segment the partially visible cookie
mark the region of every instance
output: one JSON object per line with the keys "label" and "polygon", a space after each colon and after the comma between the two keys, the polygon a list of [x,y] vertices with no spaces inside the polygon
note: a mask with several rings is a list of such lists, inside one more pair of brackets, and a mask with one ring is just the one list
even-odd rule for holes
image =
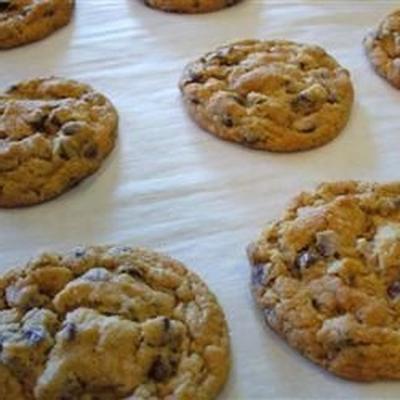
{"label": "partially visible cookie", "polygon": [[320,47],[284,41],[266,41],[248,40],[221,47],[187,66],[180,81],[180,88],[187,108],[192,117],[201,127],[223,139],[240,143],[253,148],[272,151],[285,152],[304,150],[323,145],[337,136],[347,123],[353,103],[353,90],[348,71],[344,69]]}
{"label": "partially visible cookie", "polygon": [[54,31],[67,24],[70,20],[73,12],[74,4],[74,0],[0,0],[0,49],[4,49],[18,46],[39,40],[49,35]]}
{"label": "partially visible cookie", "polygon": [[396,10],[384,18],[384,19],[376,29],[368,33],[368,34],[364,40],[364,44],[369,60],[377,72],[394,86],[400,89],[400,10]]}
{"label": "partially visible cookie", "polygon": [[90,247],[76,249],[68,254],[45,254],[33,260],[22,269],[17,269],[0,278],[0,399],[5,400],[47,400],[76,399],[99,400],[120,399],[211,400],[217,396],[228,376],[230,362],[229,337],[224,315],[215,297],[197,275],[189,271],[179,262],[151,251],[126,247]]}
{"label": "partially visible cookie", "polygon": [[181,13],[205,13],[209,12],[216,11],[223,8],[229,7],[239,2],[241,0],[144,0],[145,4],[151,7],[163,10],[163,11]]}
{"label": "partially visible cookie", "polygon": [[249,258],[251,262],[253,292],[267,323],[274,330],[301,354],[335,374],[345,378],[357,380],[400,379],[400,183],[378,184],[355,182],[349,181],[321,185],[314,192],[306,192],[297,197],[278,220],[270,224],[254,244],[249,247]]}
{"label": "partially visible cookie", "polygon": [[109,100],[89,86],[75,81],[58,78],[27,80],[13,86],[0,96],[0,207],[8,207],[25,206],[43,202],[61,194],[98,169],[106,156],[110,153],[115,144],[118,117],[115,109]]}

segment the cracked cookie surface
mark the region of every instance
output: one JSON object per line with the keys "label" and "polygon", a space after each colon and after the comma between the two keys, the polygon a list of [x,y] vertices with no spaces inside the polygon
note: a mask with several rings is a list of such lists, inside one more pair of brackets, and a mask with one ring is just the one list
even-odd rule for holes
{"label": "cracked cookie surface", "polygon": [[48,200],[64,192],[98,169],[104,159],[114,147],[118,120],[117,113],[109,100],[89,86],[75,81],[56,78],[27,80],[13,86],[3,94],[0,94],[0,207],[28,206]]}
{"label": "cracked cookie surface", "polygon": [[216,11],[223,8],[229,7],[237,3],[242,0],[144,0],[145,4],[153,8],[156,8],[165,11],[179,13],[204,13],[209,12]]}
{"label": "cracked cookie surface", "polygon": [[400,89],[400,10],[396,10],[384,18],[384,19],[376,29],[368,33],[368,34],[364,40],[364,45],[370,62],[378,73],[394,86]]}
{"label": "cracked cookie surface", "polygon": [[186,66],[180,82],[180,88],[188,111],[199,126],[223,139],[240,143],[247,146],[258,149],[281,152],[299,151],[321,146],[337,136],[347,123],[353,103],[353,90],[348,71],[344,69],[320,47],[284,41],[267,41],[248,40],[221,47]]}
{"label": "cracked cookie surface", "polygon": [[400,183],[378,184],[355,182],[339,182],[321,185],[315,192],[306,192],[297,197],[287,209],[280,220],[270,224],[255,243],[249,246],[248,250],[252,273],[252,285],[256,300],[263,312],[267,324],[301,354],[335,374],[345,378],[357,380],[400,379]]}
{"label": "cracked cookie surface", "polygon": [[49,35],[54,31],[65,25],[70,21],[74,7],[74,0],[0,0],[0,49],[5,49],[18,46],[39,40]]}
{"label": "cracked cookie surface", "polygon": [[0,399],[5,400],[57,400],[61,399],[82,400],[207,400],[215,398],[226,380],[229,369],[229,337],[224,315],[215,297],[201,280],[177,261],[149,250],[104,246],[100,247],[77,248],[66,254],[44,254],[32,260],[22,269],[16,269],[0,278]]}

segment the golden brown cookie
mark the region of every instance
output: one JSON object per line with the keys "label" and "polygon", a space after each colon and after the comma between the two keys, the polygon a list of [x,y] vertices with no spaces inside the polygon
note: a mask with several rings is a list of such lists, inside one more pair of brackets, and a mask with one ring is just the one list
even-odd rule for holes
{"label": "golden brown cookie", "polygon": [[304,150],[323,145],[337,136],[347,123],[353,102],[353,90],[348,71],[344,69],[320,47],[301,44],[285,41],[266,41],[248,40],[221,47],[190,64],[186,68],[180,82],[180,87],[186,106],[194,120],[204,129],[226,140],[237,142],[256,149],[284,152]]}
{"label": "golden brown cookie", "polygon": [[46,201],[64,192],[98,169],[104,159],[114,147],[118,119],[116,111],[108,99],[89,86],[75,81],[56,78],[27,80],[13,86],[0,96],[0,207],[13,207],[30,205]]}
{"label": "golden brown cookie", "polygon": [[0,49],[4,49],[18,46],[39,40],[49,35],[54,31],[67,24],[70,20],[73,12],[74,4],[74,0],[0,0]]}
{"label": "golden brown cookie", "polygon": [[205,13],[209,12],[216,11],[223,8],[229,7],[239,2],[241,0],[144,0],[145,4],[153,8],[161,9],[161,10],[169,12],[184,13]]}
{"label": "golden brown cookie", "polygon": [[0,278],[0,399],[5,400],[54,400],[67,399],[108,400],[112,399],[139,400],[151,399],[178,400],[205,400],[214,399],[227,379],[230,361],[229,338],[224,315],[215,297],[197,275],[189,271],[180,263],[170,258],[147,250],[124,247],[90,247],[76,249],[68,254],[44,254],[28,263],[23,269],[17,269]]}
{"label": "golden brown cookie", "polygon": [[249,257],[252,267],[252,285],[256,299],[269,326],[303,355],[333,373],[345,378],[357,380],[400,379],[400,239],[400,183],[378,184],[355,182],[340,182],[320,185],[315,191],[303,193],[294,200],[278,221],[269,224],[257,241],[249,247]]}
{"label": "golden brown cookie", "polygon": [[368,33],[368,34],[364,40],[364,45],[369,59],[376,71],[394,86],[400,89],[400,10],[396,10],[384,18],[384,19],[376,29]]}

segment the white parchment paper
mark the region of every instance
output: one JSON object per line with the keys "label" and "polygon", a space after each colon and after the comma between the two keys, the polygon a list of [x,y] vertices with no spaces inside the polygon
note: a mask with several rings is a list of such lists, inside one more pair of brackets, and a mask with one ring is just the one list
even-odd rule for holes
{"label": "white parchment paper", "polygon": [[[0,210],[0,271],[23,263],[33,255],[47,249],[66,250],[78,244],[117,244],[142,245],[171,254],[198,272],[218,296],[228,318],[232,337],[233,366],[230,381],[220,399],[396,399],[400,392],[400,383],[363,384],[347,382],[331,376],[298,355],[266,328],[252,301],[248,283],[249,277],[244,248],[260,231],[265,222],[279,215],[283,206],[291,196],[322,181],[354,178],[385,181],[400,178],[400,92],[392,88],[372,71],[364,55],[361,42],[366,31],[400,3],[395,1],[290,1],[244,0],[241,4],[220,12],[197,16],[174,15],[148,9],[138,0],[77,0],[77,11],[72,24],[42,42],[0,53],[0,88],[25,78],[53,75],[64,76],[88,82],[109,96],[120,112],[120,134],[118,146],[99,173],[65,195],[43,205],[17,210]],[[284,38],[322,45],[352,72],[356,93],[356,99],[351,121],[341,136],[322,148],[303,153],[284,155],[250,150],[219,140],[196,127],[184,112],[176,84],[185,63],[218,45],[243,38]]]}

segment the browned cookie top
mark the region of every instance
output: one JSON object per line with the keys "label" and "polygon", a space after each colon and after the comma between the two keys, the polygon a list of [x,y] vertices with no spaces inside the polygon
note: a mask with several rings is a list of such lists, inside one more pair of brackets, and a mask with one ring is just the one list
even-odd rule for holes
{"label": "browned cookie top", "polygon": [[396,10],[384,18],[384,19],[377,28],[369,33],[364,40],[364,44],[369,58],[372,64],[378,73],[389,81],[393,85],[398,88],[400,88],[400,10]]}
{"label": "browned cookie top", "polygon": [[38,40],[48,35],[55,30],[65,25],[69,22],[74,8],[74,0],[0,0],[0,49],[13,47]]}
{"label": "browned cookie top", "polygon": [[221,47],[187,66],[180,82],[180,87],[187,107],[192,116],[200,126],[224,139],[238,142],[254,148],[275,151],[291,151],[302,150],[322,145],[335,137],[347,122],[353,101],[353,91],[348,72],[344,69],[320,47],[301,44],[285,41],[266,41],[248,40]]}
{"label": "browned cookie top", "polygon": [[15,270],[0,279],[0,399],[5,400],[51,400],[70,399],[93,400],[148,400],[152,399],[177,400],[209,400],[215,398],[227,378],[229,367],[229,337],[223,313],[214,296],[200,279],[178,262],[154,252],[126,247],[91,247],[76,249],[68,254],[45,254],[33,260],[22,270]]}
{"label": "browned cookie top", "polygon": [[117,114],[109,100],[89,86],[75,81],[55,78],[24,81],[12,87],[0,96],[0,206],[6,207],[23,206],[42,202],[60,194],[90,174],[97,170],[103,160],[112,149],[116,138]]}
{"label": "browned cookie top", "polygon": [[227,7],[231,6],[239,2],[241,0],[144,0],[145,4],[151,7],[159,9],[170,12],[183,13],[204,13],[218,10]]}
{"label": "browned cookie top", "polygon": [[400,379],[400,183],[382,185],[356,182],[341,182],[321,185],[315,192],[303,193],[295,199],[279,220],[269,225],[255,243],[249,247],[249,257],[252,265],[253,285],[255,296],[268,324],[292,346],[305,356],[341,377],[358,380]]}

